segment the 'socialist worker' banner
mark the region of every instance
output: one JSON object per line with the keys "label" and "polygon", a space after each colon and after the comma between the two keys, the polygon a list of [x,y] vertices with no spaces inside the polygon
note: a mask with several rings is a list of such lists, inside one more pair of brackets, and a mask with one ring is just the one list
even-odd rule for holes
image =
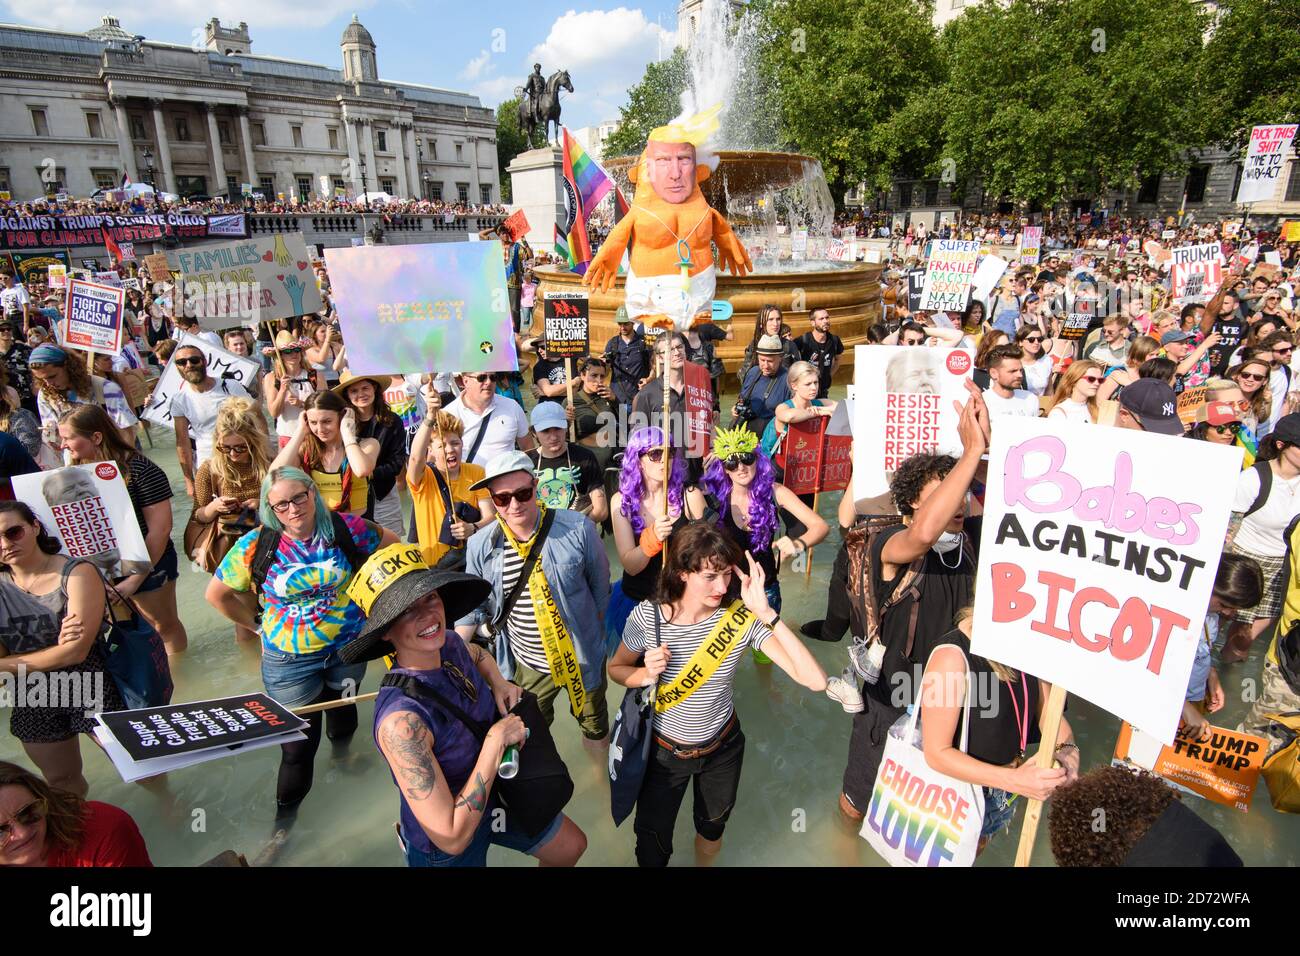
{"label": "'socialist worker' banner", "polygon": [[114,356],[121,352],[123,345],[123,320],[125,292],[123,288],[96,284],[77,279],[67,279],[67,296],[62,341],[65,346]]}
{"label": "'socialist worker' banner", "polygon": [[933,242],[924,282],[920,310],[928,311],[961,312],[965,307],[973,279],[976,272],[980,246],[979,241],[941,240]]}
{"label": "'socialist worker' banner", "polygon": [[552,359],[581,357],[589,354],[589,332],[588,299],[585,294],[547,292],[544,301],[544,334],[547,356]]}
{"label": "'socialist worker' banner", "polygon": [[912,455],[923,453],[961,454],[961,443],[956,430],[960,407],[969,396],[963,384],[974,366],[971,350],[921,346],[905,347],[874,345],[855,346],[855,397],[851,427],[853,438],[853,491],[855,499],[874,498],[888,493],[890,480],[900,463]]}
{"label": "'socialist worker' banner", "polygon": [[1132,430],[1004,416],[994,426],[990,448],[971,652],[1061,685],[1168,744],[1173,742],[1230,515],[1231,500],[1213,490],[1229,486],[1240,472],[1241,449]]}
{"label": "'socialist worker' banner", "polygon": [[1223,257],[1218,243],[1205,243],[1196,245],[1179,247],[1172,250],[1171,292],[1174,302],[1180,305],[1190,301],[1205,302],[1215,294],[1222,280]]}
{"label": "'socialist worker' banner", "polygon": [[1243,204],[1272,200],[1276,195],[1281,173],[1297,130],[1297,124],[1255,126],[1251,131],[1249,147],[1236,201]]}
{"label": "'socialist worker' banner", "polygon": [[466,242],[326,249],[325,254],[333,295],[348,348],[349,366],[354,374],[422,373],[434,368],[465,372],[515,371],[519,368],[499,243]]}
{"label": "'socialist worker' banner", "polygon": [[183,282],[186,314],[198,318],[201,328],[222,329],[243,325],[255,327],[257,323],[313,313],[323,309],[323,304],[302,233],[293,233],[213,245],[197,249],[183,249],[175,253]]}

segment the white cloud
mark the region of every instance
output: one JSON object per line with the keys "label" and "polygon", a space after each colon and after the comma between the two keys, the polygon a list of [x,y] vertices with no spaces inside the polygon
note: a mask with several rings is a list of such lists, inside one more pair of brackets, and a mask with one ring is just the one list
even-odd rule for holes
{"label": "white cloud", "polygon": [[483,49],[478,56],[471,59],[458,75],[463,79],[471,81],[477,80],[487,72],[492,72],[491,55],[488,50]]}
{"label": "white cloud", "polygon": [[[215,15],[226,26],[236,25],[241,21],[249,22],[256,52],[257,28],[303,27],[305,15],[302,0],[260,0],[254,5],[245,0],[138,0],[130,4],[120,4],[113,14],[126,32],[161,39],[160,26],[170,27],[165,34],[182,43],[174,27],[189,27],[190,37],[202,42],[204,25]],[[19,0],[0,0],[0,5],[14,21],[82,33],[98,25],[108,8],[103,0],[54,0],[35,4]],[[376,0],[312,0],[310,18],[313,24],[321,24],[371,7]]]}

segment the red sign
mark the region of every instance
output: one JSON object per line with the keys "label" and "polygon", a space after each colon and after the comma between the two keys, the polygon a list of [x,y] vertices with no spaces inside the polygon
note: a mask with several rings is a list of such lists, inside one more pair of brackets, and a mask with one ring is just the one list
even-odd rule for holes
{"label": "red sign", "polygon": [[528,233],[530,226],[523,209],[519,209],[504,220],[503,225],[509,231],[511,242],[515,242],[522,238]]}
{"label": "red sign", "polygon": [[813,419],[789,425],[783,448],[785,467],[783,484],[797,495],[846,490],[851,477],[852,436],[836,422],[833,416]]}
{"label": "red sign", "polygon": [[707,367],[687,361],[684,366],[684,401],[685,405],[688,453],[690,457],[705,457],[710,453],[713,418],[713,395],[711,378]]}

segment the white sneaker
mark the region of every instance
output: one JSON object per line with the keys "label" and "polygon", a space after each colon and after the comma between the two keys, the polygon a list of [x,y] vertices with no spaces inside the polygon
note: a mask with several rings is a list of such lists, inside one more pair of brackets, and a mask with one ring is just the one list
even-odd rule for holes
{"label": "white sneaker", "polygon": [[829,678],[826,690],[827,696],[841,704],[845,713],[854,714],[863,712],[865,708],[861,694],[855,684],[843,677],[837,676]]}

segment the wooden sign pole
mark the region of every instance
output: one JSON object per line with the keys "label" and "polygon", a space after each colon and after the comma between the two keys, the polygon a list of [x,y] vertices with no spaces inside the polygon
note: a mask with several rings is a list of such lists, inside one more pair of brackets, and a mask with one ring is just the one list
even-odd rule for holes
{"label": "wooden sign pole", "polygon": [[[571,357],[565,357],[566,381],[566,387],[569,410],[574,409],[573,390],[573,379],[575,372],[576,364]],[[570,421],[569,426],[569,441],[576,441],[576,421]]]}
{"label": "wooden sign pole", "polygon": [[[1036,757],[1037,766],[1048,770],[1055,765],[1056,744],[1067,695],[1066,689],[1061,684],[1053,684],[1044,711],[1042,729],[1042,741]],[[1018,867],[1029,867],[1042,809],[1042,801],[1030,800],[1027,804],[1026,811],[1014,865]]]}

